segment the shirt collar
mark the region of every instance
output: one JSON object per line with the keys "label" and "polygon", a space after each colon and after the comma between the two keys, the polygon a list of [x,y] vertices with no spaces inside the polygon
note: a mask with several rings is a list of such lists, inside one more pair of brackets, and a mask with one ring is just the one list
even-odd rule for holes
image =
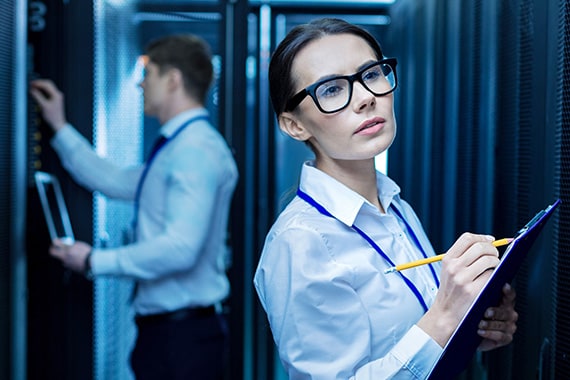
{"label": "shirt collar", "polygon": [[160,129],[160,134],[163,136],[168,138],[174,134],[176,130],[186,122],[193,118],[203,116],[208,116],[208,111],[204,108],[194,108],[180,113],[175,116],[166,122]]}
{"label": "shirt collar", "polygon": [[[352,226],[362,208],[366,204],[372,206],[366,199],[340,182],[315,167],[314,161],[306,161],[302,168],[299,188],[310,196],[321,205],[337,219],[348,226]],[[380,201],[385,210],[388,210],[394,198],[398,196],[400,192],[400,188],[392,179],[377,171],[377,185]]]}

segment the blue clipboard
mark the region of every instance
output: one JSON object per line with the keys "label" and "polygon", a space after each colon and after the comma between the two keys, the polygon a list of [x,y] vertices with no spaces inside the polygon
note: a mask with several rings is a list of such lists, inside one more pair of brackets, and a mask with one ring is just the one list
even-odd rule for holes
{"label": "blue clipboard", "polygon": [[513,240],[509,245],[502,256],[499,264],[471,306],[444,348],[443,352],[430,374],[429,380],[453,379],[466,369],[482,339],[477,333],[478,325],[483,318],[484,313],[487,308],[498,304],[502,297],[502,289],[505,283],[510,283],[548,220],[562,201],[558,200],[555,203],[540,211],[521,229],[517,233]]}

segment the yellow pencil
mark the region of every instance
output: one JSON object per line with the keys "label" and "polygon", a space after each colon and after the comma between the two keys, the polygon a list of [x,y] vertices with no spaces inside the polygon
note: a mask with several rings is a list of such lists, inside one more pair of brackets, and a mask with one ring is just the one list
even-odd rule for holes
{"label": "yellow pencil", "polygon": [[[385,270],[384,273],[390,273],[428,264],[442,260],[445,254],[438,254],[440,255],[433,256],[428,258],[422,259],[407,263],[394,266]],[[493,241],[492,244],[496,247],[504,246],[510,243],[514,239],[510,238],[505,238]]]}

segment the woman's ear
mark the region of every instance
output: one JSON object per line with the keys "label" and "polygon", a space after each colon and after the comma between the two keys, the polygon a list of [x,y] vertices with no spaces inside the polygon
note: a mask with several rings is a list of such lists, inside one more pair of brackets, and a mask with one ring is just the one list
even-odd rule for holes
{"label": "woman's ear", "polygon": [[299,141],[307,141],[312,135],[307,131],[303,125],[291,112],[285,112],[278,116],[279,125],[280,129],[285,133],[291,137]]}

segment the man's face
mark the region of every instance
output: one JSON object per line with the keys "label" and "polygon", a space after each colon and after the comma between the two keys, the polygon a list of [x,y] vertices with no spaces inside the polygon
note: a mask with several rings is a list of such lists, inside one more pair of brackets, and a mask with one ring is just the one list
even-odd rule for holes
{"label": "man's face", "polygon": [[144,111],[147,116],[158,116],[166,99],[167,83],[168,77],[166,72],[161,74],[159,66],[151,61],[148,61],[145,66],[145,71],[144,78],[140,84],[140,86],[143,90],[144,106]]}

